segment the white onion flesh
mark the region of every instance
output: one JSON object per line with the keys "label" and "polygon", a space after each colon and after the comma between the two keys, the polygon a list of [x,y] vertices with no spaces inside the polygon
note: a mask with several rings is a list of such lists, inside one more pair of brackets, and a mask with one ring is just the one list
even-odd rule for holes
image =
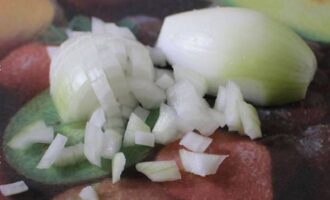
{"label": "white onion flesh", "polygon": [[112,182],[115,183],[119,181],[122,173],[123,172],[125,167],[126,161],[125,155],[121,152],[117,153],[116,153],[112,161]]}
{"label": "white onion flesh", "polygon": [[79,143],[72,146],[65,147],[61,152],[54,163],[54,165],[59,166],[66,166],[74,164],[84,159],[85,159],[84,150],[84,144],[80,143]]}
{"label": "white onion flesh", "polygon": [[149,132],[150,132],[150,127],[134,113],[132,113],[129,119],[125,132],[123,142],[123,146],[130,146],[135,144],[135,135],[134,135],[136,131]]}
{"label": "white onion flesh", "polygon": [[103,33],[105,32],[104,28],[104,24],[103,20],[100,19],[95,17],[92,17],[91,20],[91,29],[92,33],[97,33],[95,34]]}
{"label": "white onion flesh", "polygon": [[93,187],[91,186],[87,186],[85,187],[80,191],[79,196],[82,200],[99,200],[98,194],[97,193]]}
{"label": "white onion flesh", "polygon": [[171,160],[172,161],[159,161],[143,162],[136,164],[136,170],[144,174],[151,180],[154,182],[158,182],[173,181],[181,179],[181,175],[179,171],[178,167],[175,161]]}
{"label": "white onion flesh", "polygon": [[147,46],[147,49],[148,47],[150,57],[154,65],[162,67],[165,67],[167,64],[167,60],[165,54],[159,49],[155,47],[153,47]]}
{"label": "white onion flesh", "polygon": [[28,190],[28,186],[26,185],[24,181],[18,181],[13,183],[0,185],[0,190],[3,196],[9,196],[17,194],[24,192]]}
{"label": "white onion flesh", "polygon": [[155,145],[155,136],[154,134],[150,132],[145,132],[137,131],[134,133],[135,137],[135,144],[140,145],[152,147],[156,146]]}
{"label": "white onion flesh", "polygon": [[185,134],[183,138],[181,139],[179,144],[194,152],[198,152],[201,153],[205,151],[208,147],[211,144],[212,140],[211,138],[200,135],[194,132],[187,132],[189,133]]}
{"label": "white onion flesh", "polygon": [[131,89],[134,95],[142,105],[145,108],[150,109],[159,107],[161,103],[165,101],[166,100],[166,96],[165,92],[154,83],[154,82],[146,80],[136,79],[131,79],[130,81]]}
{"label": "white onion flesh", "polygon": [[155,79],[157,80],[162,76],[165,74],[172,78],[174,80],[175,78],[174,77],[173,70],[167,69],[165,69],[155,68]]}
{"label": "white onion flesh", "polygon": [[55,46],[47,46],[47,52],[50,58],[50,60],[54,59],[54,57],[58,55],[59,51],[59,47]]}
{"label": "white onion flesh", "polygon": [[95,125],[100,128],[102,128],[106,121],[106,117],[103,109],[101,108],[96,109],[94,112],[93,112],[91,117],[90,118],[89,122],[94,124]]}
{"label": "white onion flesh", "polygon": [[16,149],[25,149],[29,147],[31,145],[37,143],[44,143],[48,144],[52,142],[54,138],[54,129],[51,127],[47,127],[44,121],[40,120],[26,127],[19,133],[12,138],[8,144],[11,148]]}
{"label": "white onion flesh", "polygon": [[45,169],[50,168],[60,155],[65,146],[66,142],[67,142],[68,138],[60,134],[57,134],[56,136],[44,154],[39,162],[37,166],[38,169]]}
{"label": "white onion flesh", "polygon": [[162,76],[155,80],[157,81],[154,83],[162,89],[166,91],[169,88],[175,84],[175,82],[169,75],[165,74],[162,75]]}
{"label": "white onion flesh", "polygon": [[225,113],[226,124],[228,127],[229,131],[240,131],[242,128],[242,126],[240,118],[239,107],[239,103],[243,101],[242,93],[241,92],[239,88],[234,82],[230,81],[229,81],[226,86],[226,105],[224,113]]}
{"label": "white onion flesh", "polygon": [[156,46],[164,52],[170,64],[190,68],[203,75],[207,81],[209,94],[216,94],[219,85],[224,85],[228,80],[232,80],[239,84],[246,99],[256,104],[265,105],[277,105],[299,100],[304,98],[309,84],[312,80],[316,69],[316,59],[314,53],[308,46],[294,31],[270,18],[258,12],[243,8],[214,7],[199,10],[195,10],[172,15],[165,18]]}
{"label": "white onion flesh", "polygon": [[175,79],[177,82],[182,81],[188,81],[194,86],[196,91],[200,96],[204,96],[206,94],[207,90],[207,84],[206,80],[202,75],[195,71],[190,68],[184,67],[178,65],[174,65],[173,68],[174,75]]}
{"label": "white onion flesh", "polygon": [[204,135],[207,136],[211,135],[219,127],[219,123],[213,117],[210,112],[210,108],[208,104],[205,99],[203,99],[201,95],[197,93],[193,85],[188,81],[180,81],[172,87],[167,90],[167,98],[169,105],[173,107],[179,117],[183,121],[180,123],[185,124],[185,127],[190,127],[190,130],[196,129]]}
{"label": "white onion flesh", "polygon": [[147,121],[146,120],[148,117],[150,113],[150,111],[141,107],[142,106],[138,106],[138,108],[137,106],[133,112],[143,121]]}
{"label": "white onion flesh", "polygon": [[87,122],[85,131],[84,140],[84,154],[89,162],[94,165],[101,167],[101,160],[102,146],[104,138],[104,135],[101,128],[93,124],[94,123]]}
{"label": "white onion flesh", "polygon": [[119,152],[120,149],[122,145],[122,140],[123,136],[119,133],[116,131],[112,129],[109,129],[105,131],[103,140],[101,156],[108,159],[112,159],[117,152]]}
{"label": "white onion flesh", "polygon": [[167,144],[174,141],[178,138],[178,130],[177,117],[175,111],[169,106],[163,103],[160,107],[160,111],[159,116],[156,122],[152,131],[154,134],[156,143],[161,144]]}
{"label": "white onion flesh", "polygon": [[133,111],[133,108],[131,107],[126,106],[122,105],[121,108],[121,113],[123,117],[123,118],[128,119]]}
{"label": "white onion flesh", "polygon": [[226,95],[227,97],[226,87],[222,86],[219,86],[217,95],[214,107],[214,109],[218,110],[219,112],[223,112],[225,111],[226,103]]}
{"label": "white onion flesh", "polygon": [[257,111],[256,110],[252,105],[248,104],[245,102],[240,102],[239,105],[240,118],[242,123],[243,127],[244,134],[248,136],[252,139],[260,138],[262,135],[260,126],[260,122]]}
{"label": "white onion flesh", "polygon": [[182,149],[179,152],[180,158],[183,166],[186,172],[189,172],[204,177],[208,175],[216,174],[217,171],[220,165],[228,156],[226,155],[218,155],[212,154],[198,153],[192,152]]}

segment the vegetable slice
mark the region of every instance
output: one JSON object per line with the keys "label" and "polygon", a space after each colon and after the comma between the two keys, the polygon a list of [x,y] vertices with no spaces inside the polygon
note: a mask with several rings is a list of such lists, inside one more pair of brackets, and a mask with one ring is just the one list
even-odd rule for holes
{"label": "vegetable slice", "polygon": [[2,195],[6,196],[10,196],[16,194],[18,194],[24,192],[28,190],[28,186],[26,185],[24,181],[18,181],[18,182],[2,185],[0,185],[0,190],[2,194]]}
{"label": "vegetable slice", "polygon": [[175,84],[174,80],[168,75],[167,74],[163,74],[162,76],[157,79],[155,83],[157,83],[155,84],[164,90],[166,90]]}
{"label": "vegetable slice", "polygon": [[256,110],[253,106],[245,102],[240,102],[239,104],[239,108],[240,118],[243,125],[243,130],[245,135],[248,135],[251,139],[255,139],[261,137],[262,135],[260,126],[260,122],[257,111]]}
{"label": "vegetable slice", "polygon": [[101,153],[102,157],[109,159],[112,159],[115,154],[115,153],[119,152],[120,149],[122,145],[122,140],[123,136],[119,133],[116,131],[112,129],[109,129],[105,131],[103,139],[102,151]]}
{"label": "vegetable slice", "polygon": [[85,159],[84,150],[84,144],[80,143],[77,144],[72,146],[65,147],[61,152],[54,163],[54,165],[59,166],[65,166],[74,164],[84,159]]}
{"label": "vegetable slice", "polygon": [[179,144],[194,152],[197,152],[201,153],[205,151],[210,144],[211,144],[212,140],[211,138],[200,135],[194,132],[187,132],[189,133],[185,134],[183,138],[181,139]]}
{"label": "vegetable slice", "polygon": [[227,155],[217,155],[213,154],[197,153],[186,151],[188,150],[181,149],[180,151],[179,149],[180,158],[185,171],[190,172],[197,175],[205,177],[207,175],[211,175],[216,173],[220,165],[224,160],[224,159],[228,157]]}
{"label": "vegetable slice", "polygon": [[155,143],[155,135],[150,132],[147,132],[137,131],[134,133],[135,137],[135,144],[140,145],[154,147]]}
{"label": "vegetable slice", "polygon": [[239,103],[243,101],[242,93],[241,93],[240,89],[236,84],[231,81],[230,80],[227,84],[226,89],[226,99],[225,104],[226,106],[224,111],[225,115],[226,124],[228,127],[229,131],[239,131],[243,128],[242,127],[239,110]]}
{"label": "vegetable slice", "polygon": [[[78,183],[82,181],[88,181],[107,176],[111,173],[111,161],[106,159],[102,159],[102,168],[91,164],[85,159],[76,162],[76,163],[64,166],[60,166],[52,165],[50,168],[41,170],[36,168],[36,167],[47,147],[47,145],[41,144],[35,144],[28,148],[23,150],[16,150],[8,146],[8,142],[17,134],[21,132],[23,128],[39,120],[43,120],[47,123],[45,124],[54,126],[54,131],[62,133],[68,138],[67,144],[71,146],[83,142],[85,122],[78,122],[65,124],[61,121],[50,96],[49,91],[45,91],[21,108],[10,121],[4,133],[3,142],[2,146],[6,161],[16,172],[29,179],[46,184],[71,184]],[[152,148],[134,145],[129,147],[122,147],[120,151],[124,153],[127,160],[127,167],[131,166],[145,158],[150,154]]]}
{"label": "vegetable slice", "polygon": [[31,124],[26,127],[18,134],[13,137],[8,144],[11,148],[16,149],[24,149],[35,143],[51,143],[54,138],[54,131],[52,127],[47,127],[44,121],[40,120]]}
{"label": "vegetable slice", "polygon": [[256,104],[265,105],[277,105],[299,100],[304,98],[309,84],[313,78],[316,68],[316,59],[314,54],[305,42],[295,33],[287,27],[257,12],[248,9],[238,8],[224,8],[216,7],[190,11],[166,17],[156,46],[162,50],[172,65],[177,65],[192,69],[201,74],[207,81],[209,94],[216,94],[219,85],[223,85],[229,80],[235,81],[240,87],[246,99]]}
{"label": "vegetable slice", "polygon": [[97,200],[99,199],[97,194],[93,187],[91,186],[87,186],[85,187],[80,191],[79,196],[82,200]]}
{"label": "vegetable slice", "polygon": [[145,121],[149,115],[150,113],[151,112],[139,106],[138,107],[137,106],[133,112],[142,120]]}
{"label": "vegetable slice", "polygon": [[84,139],[84,154],[89,162],[97,166],[101,167],[101,160],[102,146],[104,138],[104,135],[101,128],[90,122],[87,122],[86,127]]}
{"label": "vegetable slice", "polygon": [[[225,0],[221,2],[225,5],[232,6],[236,6],[249,8],[257,10],[290,26],[294,30],[301,34],[302,36],[312,40],[324,42],[330,42],[330,27],[327,25],[330,20],[330,16],[329,12],[330,8],[330,1],[315,0],[317,1],[305,0],[294,0],[289,3],[284,0],[271,0],[267,1],[257,0]],[[216,0],[213,2],[219,2],[220,4],[220,0]],[[303,14],[308,12],[308,15]]]}
{"label": "vegetable slice", "polygon": [[178,138],[178,131],[177,116],[174,110],[169,106],[163,103],[160,107],[160,111],[159,116],[152,131],[154,134],[156,143],[163,144],[167,144],[171,142],[172,142]]}
{"label": "vegetable slice", "polygon": [[132,113],[129,119],[126,130],[124,135],[123,144],[125,146],[129,146],[134,145],[135,141],[135,135],[134,135],[136,131],[150,132],[150,127],[136,115],[137,114]]}
{"label": "vegetable slice", "polygon": [[136,164],[136,170],[144,174],[151,180],[155,182],[173,181],[181,179],[181,176],[177,165],[175,161],[173,160],[171,161],[159,161],[143,162]]}
{"label": "vegetable slice", "polygon": [[139,79],[131,79],[130,82],[131,89],[133,93],[138,100],[142,105],[144,107],[148,109],[150,109],[159,107],[161,103],[165,101],[166,97],[165,92],[154,83],[155,82]]}
{"label": "vegetable slice", "polygon": [[116,153],[113,159],[112,166],[112,182],[115,183],[119,181],[120,179],[120,177],[125,167],[126,161],[125,155],[121,152],[117,153]]}
{"label": "vegetable slice", "polygon": [[37,166],[38,169],[46,169],[50,167],[57,159],[61,153],[67,141],[67,137],[64,136],[60,134],[57,134],[55,138],[50,145],[44,154]]}

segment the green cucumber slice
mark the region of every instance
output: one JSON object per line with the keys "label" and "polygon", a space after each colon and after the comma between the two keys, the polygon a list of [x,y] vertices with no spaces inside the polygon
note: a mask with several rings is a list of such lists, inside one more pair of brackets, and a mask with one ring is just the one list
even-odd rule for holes
{"label": "green cucumber slice", "polygon": [[260,0],[213,0],[214,2],[222,4],[228,6],[233,6],[250,8],[264,13],[278,20],[283,22],[291,27],[301,35],[306,38],[309,39],[322,42],[330,42],[330,1],[326,0]]}
{"label": "green cucumber slice", "polygon": [[[24,150],[14,150],[7,145],[10,140],[23,129],[27,126],[39,120],[44,120],[47,125],[52,125],[56,131],[68,137],[67,145],[73,145],[83,141],[83,132],[84,124],[83,122],[79,122],[68,124],[62,124],[49,94],[49,91],[47,90],[26,104],[11,120],[4,133],[3,150],[6,160],[18,173],[30,179],[47,184],[70,184],[94,179],[106,176],[111,173],[111,160],[102,159],[102,168],[92,165],[86,160],[81,161],[71,165],[63,167],[57,166],[53,166],[48,169],[37,169],[36,167],[42,156],[47,148],[47,145],[43,144],[35,144]],[[152,150],[148,147],[135,145],[133,146],[122,148],[120,151],[124,153],[127,160],[126,167],[128,167],[142,160],[150,154]]]}

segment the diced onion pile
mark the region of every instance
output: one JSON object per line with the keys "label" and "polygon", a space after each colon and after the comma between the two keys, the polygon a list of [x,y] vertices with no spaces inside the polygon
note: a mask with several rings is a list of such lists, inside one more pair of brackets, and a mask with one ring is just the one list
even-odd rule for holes
{"label": "diced onion pile", "polygon": [[[216,173],[219,166],[227,155],[215,155],[203,153],[213,141],[208,136],[213,134],[215,130],[226,125],[232,131],[237,131],[248,136],[253,139],[261,137],[260,122],[255,108],[245,102],[238,86],[233,81],[228,81],[227,85],[219,87],[215,107],[211,108],[207,101],[203,98],[207,91],[207,82],[203,76],[190,68],[183,67],[178,65],[173,66],[174,71],[163,69],[155,69],[153,65],[165,66],[167,62],[165,57],[160,50],[145,46],[138,42],[129,30],[110,23],[106,23],[99,19],[92,18],[92,33],[80,33],[70,32],[71,37],[57,49],[53,48],[47,49],[52,59],[50,77],[52,98],[64,123],[79,120],[87,120],[85,129],[84,142],[71,146],[65,146],[67,138],[59,133],[54,137],[54,131],[42,122],[37,122],[24,130],[10,141],[9,145],[13,148],[24,148],[34,143],[51,143],[36,168],[47,169],[53,165],[64,166],[73,164],[83,159],[87,159],[91,164],[101,167],[101,159],[112,159],[112,174],[114,183],[120,180],[126,161],[125,155],[119,152],[122,146],[141,145],[153,147],[157,144],[165,145],[181,138],[180,144],[189,150],[182,149],[178,152],[185,171],[204,176]],[[156,161],[139,163],[135,167],[153,181],[173,181],[181,178],[180,171],[175,161]],[[160,108],[159,116],[152,130],[145,122],[152,108]],[[81,191],[80,195],[81,199],[97,199],[97,195],[93,188],[89,186]]]}

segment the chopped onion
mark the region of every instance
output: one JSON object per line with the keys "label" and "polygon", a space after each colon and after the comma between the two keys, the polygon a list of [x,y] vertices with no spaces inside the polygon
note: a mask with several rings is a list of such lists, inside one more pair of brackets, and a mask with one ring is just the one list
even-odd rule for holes
{"label": "chopped onion", "polygon": [[219,111],[214,109],[210,109],[209,111],[210,113],[213,117],[218,123],[218,126],[223,128],[226,124],[226,121],[224,113],[220,112]]}
{"label": "chopped onion", "polygon": [[97,193],[92,186],[87,186],[85,187],[80,191],[79,196],[82,200],[99,200]]}
{"label": "chopped onion", "polygon": [[52,142],[54,138],[54,131],[52,127],[47,127],[44,121],[40,120],[39,120],[28,126],[24,128],[16,135],[12,138],[8,144],[11,148],[16,149],[23,149],[27,148],[31,145],[37,143],[44,143],[48,144]]}
{"label": "chopped onion", "polygon": [[243,98],[240,89],[234,82],[230,81],[227,83],[226,90],[226,101],[225,114],[226,124],[228,127],[229,131],[240,131],[242,127],[239,110],[239,103],[243,101]]}
{"label": "chopped onion", "polygon": [[155,182],[175,181],[181,179],[181,175],[179,171],[178,167],[175,161],[171,160],[172,161],[161,161],[143,162],[136,164],[136,170],[144,174],[151,180]]}
{"label": "chopped onion", "polygon": [[167,94],[168,98],[167,98],[169,105],[173,106],[177,114],[182,121],[181,123],[185,124],[185,127],[190,127],[190,130],[196,129],[204,135],[209,136],[219,127],[219,123],[213,117],[210,112],[210,108],[207,102],[203,99],[201,95],[197,93],[193,85],[188,81],[180,81],[172,87],[167,90]]}
{"label": "chopped onion", "polygon": [[189,68],[176,65],[173,66],[174,71],[174,75],[176,82],[185,80],[190,82],[195,88],[196,92],[201,96],[203,96],[206,94],[207,90],[207,83],[205,78],[197,72]]}
{"label": "chopped onion", "polygon": [[95,110],[92,115],[89,121],[89,122],[94,124],[96,126],[102,128],[103,125],[105,124],[106,120],[105,114],[102,108],[99,108]]}
{"label": "chopped onion", "polygon": [[72,146],[65,147],[61,152],[54,163],[54,165],[59,166],[65,166],[74,164],[81,160],[85,159],[84,152],[84,144],[80,143],[79,143]]}
{"label": "chopped onion", "polygon": [[174,141],[178,138],[178,130],[177,117],[175,111],[169,106],[163,103],[160,107],[160,111],[159,116],[156,122],[152,131],[154,134],[156,143],[163,144],[167,144]]}
{"label": "chopped onion", "polygon": [[150,113],[151,112],[139,106],[138,107],[137,106],[133,112],[143,121],[147,121],[146,120]]}
{"label": "chopped onion", "polygon": [[94,123],[87,122],[85,131],[84,140],[84,154],[89,162],[94,165],[101,167],[101,158],[103,139],[104,141],[104,135],[101,128],[93,124]]}
{"label": "chopped onion", "polygon": [[98,33],[96,34],[103,33],[105,32],[104,25],[104,21],[98,18],[94,17],[92,17],[91,20],[91,29],[92,33]]}
{"label": "chopped onion", "polygon": [[125,126],[126,119],[125,121],[123,118],[119,117],[112,117],[108,119],[104,127],[105,129],[109,129],[124,128]]}
{"label": "chopped onion", "polygon": [[44,154],[37,166],[38,169],[46,169],[50,167],[57,159],[60,155],[62,151],[63,150],[68,138],[60,134],[57,134],[55,138],[50,145]]}
{"label": "chopped onion", "polygon": [[159,48],[147,46],[148,51],[149,49],[149,54],[152,61],[154,65],[162,67],[165,67],[167,64],[167,60],[165,55]]}
{"label": "chopped onion", "polygon": [[141,44],[137,43],[135,43],[130,45],[130,48],[127,49],[127,51],[131,67],[131,76],[135,78],[147,81],[153,81],[154,79],[154,73],[155,73],[153,65],[147,49],[146,48],[146,47]]}
{"label": "chopped onion", "polygon": [[135,136],[135,144],[140,145],[152,147],[154,147],[155,143],[155,135],[153,133],[149,132],[136,131],[134,134]]}
{"label": "chopped onion", "polygon": [[164,90],[166,90],[175,84],[174,80],[168,75],[167,74],[163,74],[160,78],[157,79],[155,83],[157,83],[155,84]]}
{"label": "chopped onion", "polygon": [[132,113],[129,119],[126,130],[125,131],[123,142],[123,145],[126,146],[130,146],[135,144],[135,135],[134,135],[136,131],[149,132],[150,132],[150,127],[134,113]]}
{"label": "chopped onion", "polygon": [[123,136],[119,133],[116,131],[112,129],[107,129],[104,134],[102,149],[101,156],[108,159],[112,159],[115,154],[115,153],[119,152],[120,149],[122,144],[122,140]]}
{"label": "chopped onion", "polygon": [[261,137],[262,135],[260,126],[260,122],[257,111],[256,110],[253,106],[245,102],[240,102],[239,104],[239,108],[240,118],[243,125],[243,130],[245,135],[248,135],[251,139],[255,139]]}
{"label": "chopped onion", "polygon": [[128,79],[133,78],[154,81],[154,69],[146,47],[137,41],[114,37],[109,34],[95,34],[87,33],[83,35],[75,38],[71,38],[65,42],[60,47],[59,54],[51,61],[50,78],[50,92],[56,107],[63,122],[70,122],[87,120],[96,109],[101,106],[105,112],[107,117],[114,115],[119,116],[121,115],[120,105],[128,106],[133,108],[137,106],[137,101],[131,91]]}
{"label": "chopped onion", "polygon": [[122,116],[126,119],[128,119],[133,111],[133,108],[126,106],[121,106],[121,112]]}
{"label": "chopped onion", "polygon": [[182,149],[179,152],[180,158],[185,171],[201,176],[206,177],[204,176],[209,175],[216,174],[217,171],[220,164],[229,156],[225,155],[218,155],[212,154],[198,153],[192,152]]}
{"label": "chopped onion", "polygon": [[112,161],[112,182],[115,183],[119,181],[121,175],[124,170],[126,162],[126,160],[125,155],[121,152],[117,153],[116,153]]}
{"label": "chopped onion", "polygon": [[135,36],[134,35],[128,28],[124,27],[118,27],[116,24],[112,23],[105,23],[104,26],[104,32],[111,35],[111,36],[124,38],[132,40],[136,40]]}
{"label": "chopped onion", "polygon": [[226,103],[226,95],[227,97],[226,87],[222,86],[219,86],[217,95],[214,107],[214,109],[218,110],[219,112],[223,112],[225,111]]}
{"label": "chopped onion", "polygon": [[24,192],[28,190],[28,186],[26,185],[24,181],[19,181],[17,182],[8,184],[0,185],[0,190],[3,196],[9,196],[17,194]]}
{"label": "chopped onion", "polygon": [[59,51],[59,47],[55,46],[47,46],[47,51],[49,56],[51,60],[55,58],[54,57],[58,55]]}
{"label": "chopped onion", "polygon": [[155,83],[151,81],[138,79],[131,79],[130,83],[131,87],[131,89],[134,95],[142,105],[144,107],[148,109],[156,108],[160,106],[161,103],[165,101],[166,97],[165,93],[162,89],[155,85]]}
{"label": "chopped onion", "polygon": [[245,98],[254,103],[262,105],[276,105],[296,101],[304,98],[308,87],[313,78],[316,68],[316,59],[314,53],[303,40],[289,28],[262,14],[252,10],[241,8],[216,7],[186,12],[169,16],[165,18],[156,46],[164,52],[169,62],[173,65],[178,65],[192,69],[204,76],[208,82],[208,94],[216,94],[219,85],[223,85],[229,80],[235,81],[241,88]]}
{"label": "chopped onion", "polygon": [[66,29],[66,32],[69,38],[79,37],[86,34],[86,32],[82,31],[73,31],[69,29]]}
{"label": "chopped onion", "polygon": [[200,135],[194,132],[188,132],[181,140],[179,144],[194,152],[198,152],[201,153],[205,151],[210,144],[211,144],[212,140],[211,138]]}
{"label": "chopped onion", "polygon": [[163,69],[155,68],[155,79],[157,80],[162,76],[165,74],[169,76],[174,80],[174,77],[173,70],[167,69]]}
{"label": "chopped onion", "polygon": [[[102,108],[105,112],[107,117],[118,116],[122,115],[121,114],[119,104],[116,99],[110,86],[105,75],[103,75],[103,74],[93,80],[91,80],[91,85],[100,104]],[[101,72],[101,70],[97,72],[96,71],[96,67],[91,70],[96,73],[94,74]],[[89,76],[91,73],[90,71]]]}

